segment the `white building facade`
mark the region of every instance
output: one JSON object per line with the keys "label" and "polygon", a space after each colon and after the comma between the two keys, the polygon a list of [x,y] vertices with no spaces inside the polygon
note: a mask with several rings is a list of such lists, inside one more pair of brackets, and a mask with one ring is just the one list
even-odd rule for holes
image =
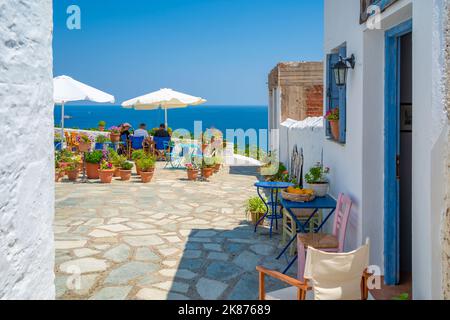
{"label": "white building facade", "polygon": [[[412,273],[413,299],[439,299],[443,297],[446,264],[443,260],[443,225],[446,209],[448,122],[445,99],[445,26],[447,22],[447,0],[420,0],[374,1],[367,0],[365,4],[358,0],[325,0],[325,61],[341,56],[355,56],[355,69],[349,69],[345,87],[338,87],[335,104],[329,91],[325,99],[326,109],[339,107],[341,112],[341,137],[337,141],[329,137],[324,142],[324,163],[331,168],[330,182],[331,192],[335,197],[342,192],[349,195],[354,202],[347,235],[346,249],[353,249],[359,246],[367,236],[371,238],[371,263],[380,267],[388,284],[399,284],[404,273]],[[372,4],[379,5],[380,13],[369,17],[366,22],[364,17],[365,7]],[[335,80],[332,74],[333,63],[328,63],[325,72],[325,83],[328,89],[331,82]],[[377,13],[377,7],[370,7],[369,13]]]}

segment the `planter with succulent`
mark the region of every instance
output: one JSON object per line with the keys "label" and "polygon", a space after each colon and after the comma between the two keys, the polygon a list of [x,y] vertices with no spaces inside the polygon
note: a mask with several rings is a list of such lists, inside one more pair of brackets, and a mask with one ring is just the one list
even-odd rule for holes
{"label": "planter with succulent", "polygon": [[100,167],[98,171],[101,183],[111,183],[114,173],[114,168],[111,162],[107,160],[102,160],[101,164],[100,162]]}
{"label": "planter with succulent", "polygon": [[194,163],[189,163],[185,165],[187,172],[188,180],[193,181],[197,180],[199,172],[199,170],[198,166]]}
{"label": "planter with succulent", "polygon": [[330,126],[331,134],[334,140],[339,141],[340,137],[340,133],[339,120],[340,120],[339,107],[337,107],[333,109],[328,111],[325,116],[325,119],[329,122]]}
{"label": "planter with succulent", "polygon": [[110,138],[111,142],[115,143],[120,141],[120,136],[121,132],[119,127],[115,126],[113,126],[108,129],[110,132]]}
{"label": "planter with succulent", "polygon": [[91,138],[88,135],[84,134],[79,134],[76,139],[78,143],[78,148],[80,152],[89,152],[91,148],[92,142]]}
{"label": "planter with succulent", "polygon": [[256,225],[256,224],[262,217],[266,212],[267,208],[263,201],[258,197],[253,197],[249,199],[248,198],[246,205],[246,211],[247,215],[250,215],[252,223]]}
{"label": "planter with succulent", "polygon": [[106,122],[104,121],[99,121],[98,126],[99,131],[103,131],[105,130]]}
{"label": "planter with succulent", "polygon": [[141,179],[143,183],[147,183],[151,181],[153,177],[156,160],[154,156],[146,156],[142,158],[137,160],[137,165],[139,166]]}
{"label": "planter with succulent", "polygon": [[135,162],[136,167],[136,171],[139,176],[140,174],[140,168],[138,162],[138,160],[143,158],[146,157],[146,154],[144,150],[135,150],[134,152],[133,150],[131,157],[134,162]]}
{"label": "planter with succulent", "polygon": [[85,157],[86,165],[86,170],[87,178],[90,179],[97,179],[99,178],[99,174],[98,170],[100,167],[100,162],[102,161],[103,157],[103,152],[99,150],[94,150],[94,151],[86,153]]}
{"label": "planter with succulent", "polygon": [[131,178],[131,176],[133,165],[131,162],[126,161],[121,164],[121,167],[119,171],[121,179],[121,180],[126,181],[130,180]]}
{"label": "planter with succulent", "polygon": [[330,170],[328,167],[324,167],[321,163],[317,163],[314,167],[310,168],[309,172],[305,176],[305,180],[311,189],[313,189],[316,196],[319,197],[325,197],[328,192],[329,187],[329,183],[326,177]]}
{"label": "planter with succulent", "polygon": [[67,165],[65,169],[69,180],[71,181],[75,181],[78,179],[79,173],[79,166],[78,162],[74,161],[72,161]]}

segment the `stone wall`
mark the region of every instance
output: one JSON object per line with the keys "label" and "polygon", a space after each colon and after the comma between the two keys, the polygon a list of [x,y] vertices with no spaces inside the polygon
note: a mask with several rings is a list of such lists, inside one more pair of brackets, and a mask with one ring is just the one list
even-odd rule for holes
{"label": "stone wall", "polygon": [[54,214],[54,162],[53,155],[52,52],[52,0],[1,0],[0,5],[0,113],[2,137],[0,143],[0,299],[53,299],[55,295],[54,291],[54,251],[52,225]]}
{"label": "stone wall", "polygon": [[[442,236],[443,267],[442,265],[443,275],[443,295],[444,299],[450,299],[450,148],[448,148],[447,169],[447,179],[446,202],[447,209],[444,215],[443,221]],[[446,48],[445,57],[445,69],[446,84],[445,88],[446,98],[446,106],[449,123],[450,125],[450,2],[447,0],[445,4],[446,16],[447,17],[445,23],[447,26],[445,32],[445,50]],[[448,142],[450,145],[450,134],[449,132]]]}
{"label": "stone wall", "polygon": [[[323,115],[323,64],[320,62],[284,62],[279,64],[269,73],[269,94],[270,96],[275,88],[280,88],[281,92],[281,122],[290,119],[300,121],[310,117],[318,117]],[[272,103],[268,106],[273,108]]]}

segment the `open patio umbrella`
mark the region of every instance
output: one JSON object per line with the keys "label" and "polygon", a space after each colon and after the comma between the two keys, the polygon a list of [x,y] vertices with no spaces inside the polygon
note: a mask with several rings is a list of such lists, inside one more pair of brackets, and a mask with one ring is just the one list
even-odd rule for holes
{"label": "open patio umbrella", "polygon": [[172,90],[172,89],[165,88],[124,102],[122,103],[122,107],[127,108],[133,108],[136,110],[152,110],[160,108],[165,110],[165,125],[168,129],[167,111],[168,109],[179,108],[183,108],[189,106],[199,105],[204,103],[207,101],[199,97],[192,96]]}
{"label": "open patio umbrella", "polygon": [[115,98],[111,95],[92,87],[82,83],[68,76],[63,75],[54,78],[54,103],[62,106],[61,115],[61,138],[64,139],[64,106],[67,102],[82,101],[91,101],[101,103],[115,103]]}

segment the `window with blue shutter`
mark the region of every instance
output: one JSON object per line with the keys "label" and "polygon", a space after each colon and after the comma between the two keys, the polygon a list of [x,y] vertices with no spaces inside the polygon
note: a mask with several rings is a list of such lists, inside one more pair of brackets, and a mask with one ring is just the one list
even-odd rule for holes
{"label": "window with blue shutter", "polygon": [[[326,92],[327,96],[326,103],[326,110],[327,112],[338,107],[340,115],[339,126],[339,140],[336,142],[342,143],[346,143],[346,86],[342,87],[338,87],[336,84],[335,77],[333,70],[333,66],[338,62],[340,56],[345,58],[347,53],[346,47],[342,46],[344,47],[339,48],[338,53],[329,54],[327,57],[327,88]],[[326,134],[329,139],[333,139],[332,136],[329,122],[326,120]]]}

